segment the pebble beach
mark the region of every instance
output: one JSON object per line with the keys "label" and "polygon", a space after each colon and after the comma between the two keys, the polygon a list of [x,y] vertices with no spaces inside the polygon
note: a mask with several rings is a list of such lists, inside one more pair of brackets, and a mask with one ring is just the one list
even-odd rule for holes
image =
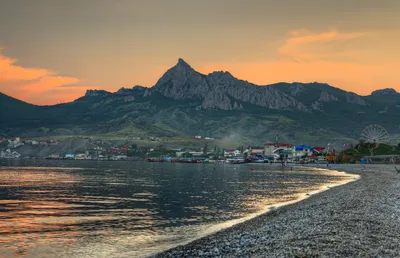
{"label": "pebble beach", "polygon": [[297,203],[278,208],[245,222],[187,244],[156,255],[154,257],[400,257],[400,176],[392,165],[337,165],[331,169],[353,174],[360,175],[360,179],[311,196]]}

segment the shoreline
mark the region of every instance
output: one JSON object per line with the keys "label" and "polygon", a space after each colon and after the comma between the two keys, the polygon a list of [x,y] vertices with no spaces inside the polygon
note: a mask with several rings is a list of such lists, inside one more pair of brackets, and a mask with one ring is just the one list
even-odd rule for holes
{"label": "shoreline", "polygon": [[[278,208],[269,210],[248,220],[239,223],[193,241],[150,256],[151,257],[250,257],[257,256],[290,257],[322,256],[337,257],[372,256],[400,257],[400,198],[400,177],[393,169],[393,165],[367,165],[367,169],[359,165],[336,165],[328,169],[359,176],[358,180],[354,180],[318,191],[304,198]],[[389,197],[391,202],[386,201]],[[328,168],[314,167],[322,169]]]}

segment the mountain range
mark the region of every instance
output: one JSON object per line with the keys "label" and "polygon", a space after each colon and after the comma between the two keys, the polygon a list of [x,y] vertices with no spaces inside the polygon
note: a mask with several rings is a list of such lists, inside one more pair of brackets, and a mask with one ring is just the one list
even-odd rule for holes
{"label": "mountain range", "polygon": [[0,134],[7,136],[36,137],[63,135],[106,135],[139,136],[182,137],[197,135],[233,140],[241,143],[258,144],[274,140],[277,132],[280,141],[313,144],[324,144],[331,142],[340,144],[358,141],[361,132],[368,124],[379,124],[385,127],[394,140],[400,132],[400,94],[393,89],[383,89],[372,92],[370,96],[362,96],[336,88],[324,83],[278,83],[270,85],[258,85],[236,78],[228,72],[218,71],[205,75],[196,71],[181,58],[177,64],[166,72],[153,87],[135,86],[131,88],[122,88],[114,93],[102,90],[88,90],[84,96],[72,102],[50,106],[35,106],[0,93],[0,107],[2,111],[0,115]]}

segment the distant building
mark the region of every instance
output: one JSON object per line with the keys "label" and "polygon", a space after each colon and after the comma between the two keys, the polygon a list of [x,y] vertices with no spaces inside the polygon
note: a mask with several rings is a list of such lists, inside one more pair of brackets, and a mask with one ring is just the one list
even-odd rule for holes
{"label": "distant building", "polygon": [[261,147],[250,147],[245,151],[248,155],[249,156],[260,156],[264,155],[264,149]]}
{"label": "distant building", "polygon": [[126,160],[129,158],[125,155],[117,155],[115,156],[114,156],[110,159],[115,160]]}
{"label": "distant building", "polygon": [[121,152],[126,153],[130,150],[130,147],[128,146],[124,146],[121,148]]}
{"label": "distant building", "polygon": [[77,160],[84,160],[88,159],[88,156],[85,154],[76,154],[74,158]]}
{"label": "distant building", "polygon": [[281,143],[265,143],[264,146],[264,155],[266,156],[279,155],[281,151],[292,151],[293,149],[293,144]]}
{"label": "distant building", "polygon": [[302,145],[295,145],[293,148],[293,152],[295,157],[312,156],[313,156],[314,149],[310,146]]}
{"label": "distant building", "polygon": [[21,155],[17,152],[16,151],[12,151],[9,149],[5,150],[7,151],[1,151],[0,154],[0,158],[11,159],[16,159],[20,158]]}
{"label": "distant building", "polygon": [[68,152],[65,156],[66,159],[74,159],[75,158],[75,154],[71,152]]}
{"label": "distant building", "polygon": [[237,156],[241,155],[241,152],[239,150],[233,149],[227,149],[225,150],[224,151],[224,157],[230,157]]}

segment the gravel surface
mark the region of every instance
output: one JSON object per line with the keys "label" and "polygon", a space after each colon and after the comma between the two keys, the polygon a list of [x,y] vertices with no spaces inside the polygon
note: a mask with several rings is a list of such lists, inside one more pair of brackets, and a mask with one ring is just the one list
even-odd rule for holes
{"label": "gravel surface", "polygon": [[157,255],[157,257],[400,257],[400,175],[395,170],[393,165],[368,165],[365,170],[362,165],[337,165],[335,169],[362,176],[359,180],[330,189],[297,203],[279,208],[256,218],[195,241],[187,245],[177,247]]}

